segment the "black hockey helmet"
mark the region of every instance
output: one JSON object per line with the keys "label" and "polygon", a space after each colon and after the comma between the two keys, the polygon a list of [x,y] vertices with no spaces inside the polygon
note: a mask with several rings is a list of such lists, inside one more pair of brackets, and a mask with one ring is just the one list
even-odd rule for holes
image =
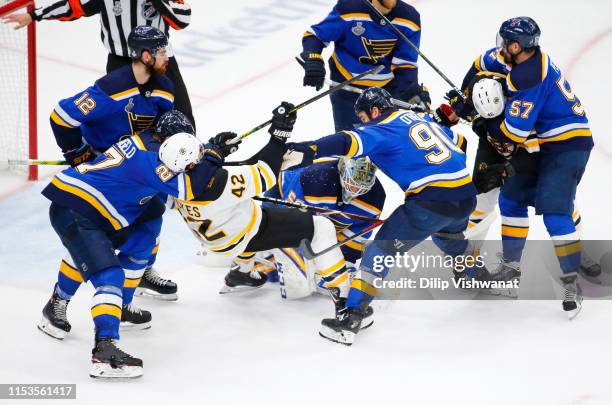
{"label": "black hockey helmet", "polygon": [[392,97],[390,93],[384,89],[379,87],[370,87],[362,92],[358,98],[354,107],[356,115],[363,110],[369,117],[373,107],[377,107],[381,113],[381,114],[396,108],[392,101]]}
{"label": "black hockey helmet", "polygon": [[169,137],[178,133],[187,133],[195,136],[195,131],[191,122],[183,113],[177,110],[170,110],[163,114],[159,119],[155,128],[154,132],[162,141]]}
{"label": "black hockey helmet", "polygon": [[528,50],[539,45],[539,39],[541,32],[539,27],[535,21],[529,17],[516,17],[507,20],[502,23],[497,35],[497,47],[505,47],[513,42],[517,42],[524,50]]}
{"label": "black hockey helmet", "polygon": [[139,59],[144,51],[148,51],[154,56],[158,50],[168,46],[168,40],[165,34],[159,29],[149,26],[137,26],[129,33],[128,40],[129,54],[132,59]]}

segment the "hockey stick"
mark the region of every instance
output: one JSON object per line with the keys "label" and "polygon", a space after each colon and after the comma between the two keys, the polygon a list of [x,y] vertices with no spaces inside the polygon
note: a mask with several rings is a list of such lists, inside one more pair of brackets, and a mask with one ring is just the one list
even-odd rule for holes
{"label": "hockey stick", "polygon": [[347,213],[337,210],[330,209],[304,204],[291,202],[289,201],[273,198],[258,196],[252,197],[252,198],[259,201],[271,203],[299,209],[303,209],[320,214],[325,215],[337,215],[342,216],[346,218],[360,220],[366,222],[376,223],[381,221],[380,219],[374,218],[369,217],[357,214]]}
{"label": "hockey stick", "polygon": [[377,220],[377,221],[346,239],[328,247],[319,252],[314,252],[309,242],[306,238],[302,240],[299,246],[300,251],[307,260],[311,260],[316,258],[344,245],[353,240],[385,223],[385,220]]}
{"label": "hockey stick", "polygon": [[33,159],[19,160],[13,160],[9,159],[8,162],[9,165],[69,165],[69,163],[63,160],[37,160]]}
{"label": "hockey stick", "polygon": [[[307,239],[303,239],[300,244],[299,249],[306,259],[311,260],[347,243],[385,223],[385,220],[378,220],[354,235],[325,249],[320,252],[314,252],[308,240]],[[442,233],[436,233],[435,235],[449,238],[450,239],[457,239],[461,240],[466,239],[470,239],[477,235],[483,228],[487,228],[491,226],[497,217],[497,214],[493,211],[475,226],[461,233],[452,234]]]}
{"label": "hockey stick", "polygon": [[[381,65],[373,68],[369,70],[331,88],[325,91],[320,93],[313,97],[295,106],[290,112],[290,114],[328,95],[369,75],[378,73],[385,67]],[[259,125],[244,133],[237,137],[233,143],[237,142],[267,126],[271,124],[272,120],[270,118],[269,120]]]}
{"label": "hockey stick", "polygon": [[385,21],[388,26],[403,40],[417,52],[422,59],[432,67],[434,71],[440,75],[453,89],[459,93],[461,97],[465,100],[465,96],[461,90],[438,68],[425,56],[415,44],[411,41],[396,27],[392,23],[388,18],[384,15],[368,0],[363,0],[364,3],[378,16]]}
{"label": "hockey stick", "polygon": [[[425,112],[424,108],[416,104],[409,103],[393,98],[391,100],[393,104],[400,108],[414,111],[419,112]],[[363,89],[349,85],[344,86],[344,90],[359,94],[363,93]],[[326,78],[325,80],[325,84],[331,87],[341,84]],[[305,62],[297,56],[295,59],[304,69],[305,66]]]}

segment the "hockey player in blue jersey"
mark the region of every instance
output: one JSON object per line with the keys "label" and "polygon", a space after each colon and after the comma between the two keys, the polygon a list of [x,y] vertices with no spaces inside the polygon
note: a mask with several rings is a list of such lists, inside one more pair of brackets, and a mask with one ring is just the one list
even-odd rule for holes
{"label": "hockey player in blue jersey", "polygon": [[[336,318],[323,320],[320,335],[328,339],[348,345],[352,344],[355,334],[359,331],[363,317],[377,292],[372,280],[386,276],[388,269],[385,265],[381,271],[373,271],[376,257],[395,254],[400,249],[405,251],[432,235],[437,245],[446,253],[453,256],[461,255],[468,250],[468,242],[460,238],[474,207],[476,191],[466,166],[466,155],[457,145],[457,136],[447,127],[456,123],[456,119],[447,106],[438,108],[433,115],[394,109],[389,93],[382,89],[374,87],[366,90],[356,102],[355,111],[364,125],[351,131],[344,131],[310,142],[291,145],[298,160],[303,159],[306,163],[313,157],[336,155],[352,157],[367,156],[388,176],[404,190],[406,197],[404,204],[397,208],[382,226],[375,237],[374,242],[366,247],[359,270],[360,274],[354,279],[344,307],[336,314]],[[440,232],[447,234],[444,238],[434,236]]]}
{"label": "hockey player in blue jersey", "polygon": [[[61,262],[52,299],[47,304],[43,310],[43,317],[39,325],[40,330],[57,339],[63,339],[71,329],[66,313],[69,302],[84,281],[69,253]],[[132,304],[133,295],[138,295],[138,289],[161,291],[167,294],[176,294],[176,285],[168,280],[162,281],[150,280],[142,273],[153,272],[154,277],[157,273],[150,268],[155,260],[158,245],[156,244],[146,264],[146,271],[144,265],[133,266],[124,270],[125,278],[122,294],[123,301],[121,315],[121,329],[145,329],[151,326],[151,312],[135,308]],[[149,132],[134,136],[138,143],[148,151],[157,152],[162,142],[167,138],[178,133],[188,133],[193,135],[195,131],[186,117],[178,111],[172,110],[162,115],[153,133]],[[158,213],[160,208],[152,198],[143,213],[135,220],[133,226],[146,225],[151,233],[150,237],[157,239],[161,226],[161,219]],[[56,308],[60,308],[62,313],[57,313]]]}
{"label": "hockey player in blue jersey", "polygon": [[[339,0],[327,17],[304,33],[302,42],[303,50],[301,56],[305,63],[304,86],[314,86],[318,90],[324,86],[326,71],[321,53],[330,43],[334,42],[334,51],[329,63],[331,81],[342,82],[371,68],[371,65],[381,64],[386,66],[379,74],[368,76],[354,84],[365,88],[372,86],[384,87],[397,99],[414,103],[419,103],[429,110],[430,97],[426,88],[418,84],[417,52],[403,40],[361,0]],[[371,0],[373,6],[389,19],[398,29],[418,47],[420,43],[421,31],[420,15],[414,7],[401,0]],[[353,125],[359,123],[352,108],[359,94],[341,90],[330,95],[336,131],[352,129]]]}
{"label": "hockey player in blue jersey", "polygon": [[[146,211],[146,202],[160,192],[188,200],[206,191],[223,162],[223,156],[216,145],[203,145],[191,134],[178,134],[169,138],[160,146],[159,153],[147,151],[137,135],[125,139],[114,145],[94,161],[67,169],[56,175],[42,193],[51,201],[50,214],[51,224],[69,253],[75,265],[74,271],[85,281],[90,281],[95,288],[91,311],[96,329],[91,376],[100,378],[135,377],[142,375],[142,361],[119,350],[115,342],[119,337],[119,324],[121,317],[125,276],[124,269],[141,271],[148,261],[161,222],[159,218],[143,223],[136,221]],[[49,304],[51,312],[65,319],[66,300],[62,300],[56,287]]]}
{"label": "hockey player in blue jersey", "polygon": [[[69,98],[60,100],[51,114],[50,122],[57,144],[61,148],[68,163],[72,166],[91,160],[124,137],[140,134],[147,129],[154,128],[156,120],[164,113],[172,109],[174,98],[174,87],[170,80],[164,75],[168,61],[166,50],[168,43],[166,36],[159,29],[147,26],[140,26],[133,29],[128,38],[128,47],[133,61],[131,65],[120,68],[97,80],[95,84]],[[139,292],[164,299],[176,299],[176,286],[172,281],[162,278],[154,270],[150,269],[144,273],[145,285]],[[164,211],[164,204],[157,198],[151,199],[148,216],[161,216]],[[150,317],[149,313],[135,311],[133,317]]]}
{"label": "hockey player in blue jersey", "polygon": [[[534,20],[528,17],[517,17],[503,22],[498,33],[498,48],[495,59],[489,56],[481,59],[488,69],[509,70],[506,80],[509,94],[504,113],[486,121],[486,130],[496,142],[522,145],[529,141],[532,131],[536,135],[540,150],[536,181],[532,188],[531,202],[519,201],[501,194],[499,202],[502,212],[515,223],[507,225],[503,261],[510,264],[519,264],[526,236],[524,223],[527,219],[527,205],[535,205],[536,214],[542,215],[548,232],[553,240],[562,271],[561,281],[565,289],[563,308],[571,318],[580,310],[581,300],[577,285],[577,275],[580,269],[581,257],[580,239],[572,216],[577,187],[585,170],[593,144],[591,132],[584,108],[559,69],[539,47],[540,29]],[[516,266],[506,266],[506,271],[510,277],[516,273]]]}

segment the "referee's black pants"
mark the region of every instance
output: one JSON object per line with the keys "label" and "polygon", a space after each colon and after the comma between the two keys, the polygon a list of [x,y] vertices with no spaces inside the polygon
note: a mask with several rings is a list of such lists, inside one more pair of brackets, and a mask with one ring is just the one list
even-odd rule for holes
{"label": "referee's black pants", "polygon": [[[172,81],[175,86],[175,94],[174,109],[179,110],[187,116],[195,128],[196,124],[193,116],[191,104],[187,90],[180,72],[178,64],[175,57],[170,57],[166,72],[166,76]],[[108,56],[106,69],[107,73],[118,68],[132,63],[131,58],[109,54]]]}

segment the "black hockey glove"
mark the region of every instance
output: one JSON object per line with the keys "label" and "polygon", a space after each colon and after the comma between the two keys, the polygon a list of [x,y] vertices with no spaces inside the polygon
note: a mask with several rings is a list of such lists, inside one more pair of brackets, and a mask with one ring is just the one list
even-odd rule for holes
{"label": "black hockey glove", "polygon": [[432,115],[437,124],[449,127],[451,127],[455,125],[459,122],[459,118],[457,116],[455,112],[449,105],[445,104],[441,104],[432,114]]}
{"label": "black hockey glove", "polygon": [[95,159],[96,157],[90,145],[86,144],[82,144],[80,147],[64,152],[63,155],[68,164],[72,167],[75,167],[83,163],[91,161]]}
{"label": "black hockey glove", "polygon": [[322,56],[317,53],[305,51],[300,54],[304,62],[305,75],[303,81],[303,86],[308,86],[315,87],[317,91],[323,87],[326,74],[325,65]]}
{"label": "black hockey glove", "polygon": [[202,161],[207,161],[215,165],[220,167],[223,165],[225,157],[217,146],[211,143],[209,143],[204,145],[204,148],[202,157]]}
{"label": "black hockey glove", "polygon": [[458,116],[470,122],[474,120],[476,116],[472,107],[468,101],[462,97],[461,93],[454,89],[446,93],[445,99],[448,100],[450,105],[455,111]]}
{"label": "black hockey glove", "polygon": [[295,108],[293,104],[283,101],[280,105],[273,110],[273,116],[271,120],[271,125],[268,130],[269,134],[276,140],[284,143],[290,137],[297,118],[297,111],[289,112]]}
{"label": "black hockey glove", "polygon": [[208,142],[213,145],[220,153],[224,158],[237,151],[238,149],[238,145],[242,142],[241,140],[233,141],[239,136],[233,132],[221,132],[216,135],[212,138],[210,138]]}
{"label": "black hockey glove", "polygon": [[479,172],[474,181],[476,188],[480,193],[484,193],[501,186],[506,178],[516,175],[516,171],[510,161],[506,161],[501,163],[489,164],[482,162],[478,168]]}

